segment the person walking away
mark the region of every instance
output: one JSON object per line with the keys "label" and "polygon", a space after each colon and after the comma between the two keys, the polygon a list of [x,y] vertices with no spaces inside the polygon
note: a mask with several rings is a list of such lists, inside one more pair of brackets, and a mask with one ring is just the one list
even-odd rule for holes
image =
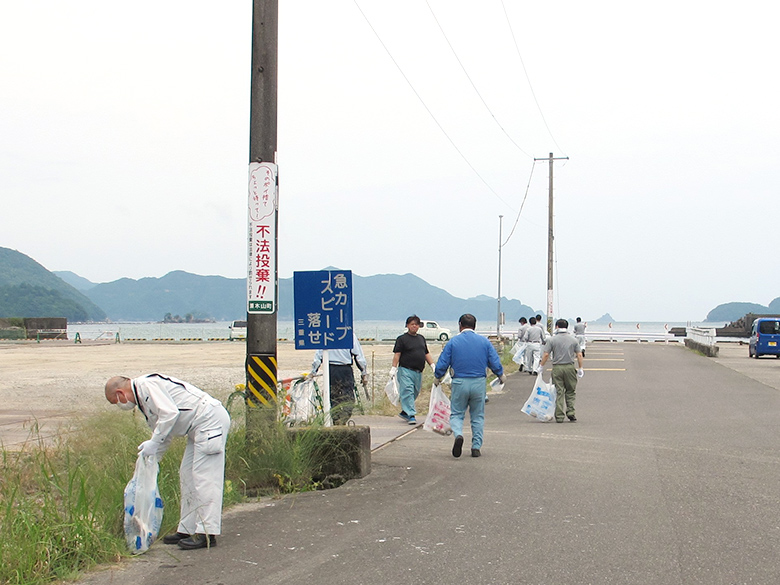
{"label": "person walking away", "polygon": [[139,409],[152,431],[152,437],[139,446],[139,456],[161,458],[175,436],[187,436],[187,442],[180,468],[180,487],[181,491],[180,518],[176,532],[163,537],[164,544],[176,544],[184,550],[216,547],[216,535],[221,534],[221,518],[224,481],[225,447],[230,425],[230,416],[220,401],[187,382],[161,374],[150,374],[133,379],[123,376],[112,377],[106,382],[105,395],[107,400],[125,410]]}
{"label": "person walking away", "polygon": [[524,371],[525,355],[525,343],[523,340],[526,332],[530,326],[526,317],[521,317],[519,320],[520,325],[518,329],[517,338],[518,343],[522,346],[518,351],[522,351],[523,352],[521,356],[514,356],[518,359],[515,360],[520,362],[518,371]]}
{"label": "person walking away", "polygon": [[573,332],[579,343],[581,352],[583,357],[585,357],[586,341],[585,334],[586,324],[582,322],[581,318],[577,316],[576,322],[573,328]]}
{"label": "person walking away", "polygon": [[[568,333],[568,321],[560,318],[556,323],[556,332],[545,344],[540,366],[543,370],[548,360],[552,359],[552,382],[556,388],[556,399],[555,418],[557,423],[563,423],[566,416],[572,423],[577,421],[575,410],[575,394],[578,378],[583,378],[583,358],[577,339]],[[577,367],[573,364],[577,360]]]}
{"label": "person walking away", "polygon": [[[329,366],[331,417],[335,425],[346,425],[352,414],[355,401],[355,383],[352,363],[354,359],[361,373],[361,384],[366,387],[368,382],[367,362],[356,334],[352,332],[352,349],[329,349]],[[323,356],[323,350],[316,350],[310,376],[315,376],[322,362]]]}
{"label": "person walking away", "polygon": [[407,332],[398,337],[395,342],[390,376],[396,376],[402,410],[398,415],[411,425],[417,425],[415,402],[420,392],[422,384],[422,374],[426,363],[435,368],[434,361],[428,350],[424,336],[417,334],[421,324],[419,317],[412,315],[406,319]]}
{"label": "person walking away", "polygon": [[531,375],[536,375],[537,373],[540,361],[542,344],[544,340],[544,330],[537,326],[537,322],[535,317],[530,317],[530,327],[526,331],[523,340],[526,344],[525,351],[525,370]]}
{"label": "person walking away", "polygon": [[476,318],[470,314],[463,314],[459,320],[459,334],[451,339],[445,346],[437,362],[434,373],[436,385],[440,383],[448,368],[454,369],[451,390],[451,408],[450,425],[455,438],[451,453],[456,458],[461,456],[463,443],[463,429],[466,412],[468,409],[472,434],[471,457],[481,457],[484,427],[484,410],[486,391],[486,370],[490,368],[503,385],[506,379],[498,354],[489,340],[475,332]]}

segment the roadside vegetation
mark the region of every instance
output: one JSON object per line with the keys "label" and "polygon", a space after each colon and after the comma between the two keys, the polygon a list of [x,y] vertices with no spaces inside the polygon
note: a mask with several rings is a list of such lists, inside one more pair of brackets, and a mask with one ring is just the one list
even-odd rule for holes
{"label": "roadside vegetation", "polygon": [[[78,422],[55,442],[43,440],[36,429],[32,429],[28,443],[22,451],[0,450],[0,585],[36,585],[75,577],[79,572],[101,563],[116,562],[128,554],[123,531],[123,490],[133,474],[138,444],[149,437],[149,431],[141,414],[135,413],[107,412]],[[318,487],[318,468],[313,454],[318,443],[314,430],[289,434],[281,424],[273,423],[263,426],[257,445],[247,452],[244,407],[242,403],[231,405],[232,427],[226,450],[226,481],[224,501],[226,507],[249,497],[310,490]],[[160,535],[175,530],[178,521],[179,499],[179,466],[185,445],[185,438],[178,438],[160,461],[158,485],[166,510]]]}
{"label": "roadside vegetation", "polygon": [[[134,413],[107,412],[77,421],[55,441],[43,439],[37,428],[31,429],[29,441],[21,451],[9,451],[0,445],[0,585],[38,585],[71,578],[97,564],[119,561],[128,554],[123,531],[123,491],[133,473],[138,445],[150,436],[142,414]],[[270,422],[256,430],[258,440],[247,446],[244,401],[239,399],[227,401],[233,423],[227,443],[224,503],[226,507],[251,497],[274,495],[318,489],[324,486],[316,454],[321,441],[317,422],[292,434],[280,423]],[[186,441],[179,437],[160,461],[158,485],[166,510],[160,535],[174,531],[178,522],[179,498],[179,466]],[[367,399],[362,408],[366,414],[396,415],[398,409],[387,401],[382,385],[375,394],[374,405]],[[433,379],[432,370],[426,368],[419,404],[421,413],[426,413]],[[503,364],[511,363],[511,354],[506,350],[501,353]]]}

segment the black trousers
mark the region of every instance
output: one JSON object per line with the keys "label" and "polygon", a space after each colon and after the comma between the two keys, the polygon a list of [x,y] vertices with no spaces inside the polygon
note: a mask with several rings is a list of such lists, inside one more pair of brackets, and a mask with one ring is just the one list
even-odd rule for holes
{"label": "black trousers", "polygon": [[354,392],[355,381],[354,380],[353,369],[351,365],[345,365],[329,364],[330,386],[331,416],[334,424],[346,424],[352,414],[355,399]]}

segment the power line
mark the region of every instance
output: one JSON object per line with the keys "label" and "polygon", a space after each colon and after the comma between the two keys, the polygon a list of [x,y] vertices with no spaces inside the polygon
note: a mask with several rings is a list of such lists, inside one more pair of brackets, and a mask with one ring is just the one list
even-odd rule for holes
{"label": "power line", "polygon": [[517,144],[517,143],[508,133],[495,116],[478,89],[469,74],[458,55],[433,10],[428,0],[425,1],[432,16],[454,56],[470,83],[474,90],[493,119],[498,126],[506,136],[518,150],[530,158],[534,158]]}
{"label": "power line", "polygon": [[352,0],[382,46],[415,95],[441,131],[456,151],[470,168],[490,191],[501,201],[511,209],[513,209],[512,205],[510,204],[500,196],[477,170],[459,148],[443,127],[436,117],[417,91],[396,60],[356,0]]}
{"label": "power line", "polygon": [[531,171],[527,185],[525,194],[521,204],[520,209],[517,214],[516,219],[511,230],[509,235],[506,240],[502,245],[502,247],[508,243],[512,236],[518,223],[523,209],[528,196],[533,173],[535,166],[536,166],[534,161],[531,167]]}
{"label": "power line", "polygon": [[508,26],[520,61],[533,98],[543,122],[553,142],[560,151],[565,152],[558,144],[550,129],[539,103],[535,93],[521,54],[507,11],[503,0],[501,0],[502,6]]}

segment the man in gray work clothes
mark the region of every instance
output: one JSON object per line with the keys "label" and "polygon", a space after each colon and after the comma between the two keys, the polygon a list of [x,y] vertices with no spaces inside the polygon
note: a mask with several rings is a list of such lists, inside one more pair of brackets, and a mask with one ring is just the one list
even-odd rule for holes
{"label": "man in gray work clothes", "polygon": [[[540,368],[543,369],[548,359],[552,358],[552,381],[556,389],[556,405],[555,414],[556,422],[563,423],[566,416],[572,422],[576,422],[575,405],[575,394],[578,378],[583,377],[583,358],[579,343],[576,338],[568,332],[568,321],[560,318],[556,323],[556,331],[544,345]],[[575,357],[579,367],[574,366]]]}

